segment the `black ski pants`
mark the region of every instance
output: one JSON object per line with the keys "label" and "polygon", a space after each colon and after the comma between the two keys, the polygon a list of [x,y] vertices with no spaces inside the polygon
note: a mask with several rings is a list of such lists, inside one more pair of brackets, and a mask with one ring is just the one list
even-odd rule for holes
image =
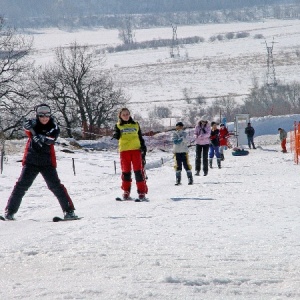
{"label": "black ski pants", "polygon": [[186,171],[188,171],[192,169],[192,167],[189,162],[189,158],[188,153],[175,153],[175,167],[174,165],[175,171],[182,171],[182,165]]}
{"label": "black ski pants", "polygon": [[63,184],[62,185],[58,176],[56,168],[49,166],[39,166],[27,164],[22,169],[20,177],[16,183],[9,199],[6,207],[6,211],[15,214],[18,210],[20,206],[22,199],[26,192],[28,190],[39,173],[42,175],[48,187],[53,193],[57,198],[63,211],[73,210],[75,209],[72,201],[66,189]]}
{"label": "black ski pants", "polygon": [[203,163],[203,172],[206,173],[208,172],[208,160],[209,144],[205,145],[202,145],[196,144],[196,150],[195,165],[195,169],[196,171],[200,171],[201,169],[201,160]]}

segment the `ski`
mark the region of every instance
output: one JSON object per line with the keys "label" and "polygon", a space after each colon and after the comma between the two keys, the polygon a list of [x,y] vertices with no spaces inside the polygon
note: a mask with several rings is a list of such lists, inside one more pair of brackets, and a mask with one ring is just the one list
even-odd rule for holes
{"label": "ski", "polygon": [[2,216],[0,216],[0,220],[5,221],[6,221],[4,217]]}
{"label": "ski", "polygon": [[127,199],[122,198],[120,197],[116,197],[115,200],[118,201],[131,201],[134,200],[130,197]]}
{"label": "ski", "polygon": [[78,217],[69,219],[65,219],[60,217],[55,216],[57,217],[53,217],[53,222],[57,222],[68,221],[73,221],[82,219],[84,217]]}
{"label": "ski", "polygon": [[133,201],[138,202],[148,202],[151,201],[147,198],[145,198],[141,199],[137,198]]}
{"label": "ski", "polygon": [[123,202],[127,201],[142,202],[148,202],[151,201],[147,198],[141,199],[138,198],[134,199],[130,197],[131,198],[125,199],[124,199],[120,197],[116,197],[115,200],[118,201],[122,201],[120,202],[125,201]]}

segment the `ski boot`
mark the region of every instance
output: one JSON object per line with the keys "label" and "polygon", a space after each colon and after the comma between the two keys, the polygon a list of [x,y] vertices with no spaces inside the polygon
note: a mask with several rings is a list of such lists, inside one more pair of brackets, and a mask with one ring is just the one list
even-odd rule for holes
{"label": "ski boot", "polygon": [[180,185],[181,183],[181,171],[176,171],[176,181],[175,185]]}
{"label": "ski boot", "polygon": [[188,185],[192,185],[193,184],[193,180],[192,171],[188,170],[190,171],[187,171],[188,183]]}
{"label": "ski boot", "polygon": [[65,212],[64,213],[64,219],[76,219],[78,218],[77,214],[76,216],[74,210],[70,210]]}
{"label": "ski boot", "polygon": [[200,176],[200,171],[196,171],[195,174],[195,176]]}
{"label": "ski boot", "polygon": [[15,220],[14,215],[12,212],[8,211],[6,211],[5,214],[5,220],[11,221]]}
{"label": "ski boot", "polygon": [[212,168],[213,168],[212,163],[213,159],[209,159],[209,167]]}
{"label": "ski boot", "polygon": [[221,169],[221,158],[218,158],[217,161],[218,168]]}
{"label": "ski boot", "polygon": [[130,194],[131,193],[127,191],[123,193],[123,200],[131,200]]}

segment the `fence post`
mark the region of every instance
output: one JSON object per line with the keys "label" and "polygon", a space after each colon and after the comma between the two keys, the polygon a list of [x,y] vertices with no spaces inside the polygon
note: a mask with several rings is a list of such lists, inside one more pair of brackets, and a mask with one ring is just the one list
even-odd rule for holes
{"label": "fence post", "polygon": [[0,170],[1,168],[1,173],[2,175],[4,164],[4,157],[5,153],[3,148],[1,151],[1,165]]}
{"label": "fence post", "polygon": [[72,158],[72,164],[74,176],[76,176],[75,165],[75,160],[76,159]]}

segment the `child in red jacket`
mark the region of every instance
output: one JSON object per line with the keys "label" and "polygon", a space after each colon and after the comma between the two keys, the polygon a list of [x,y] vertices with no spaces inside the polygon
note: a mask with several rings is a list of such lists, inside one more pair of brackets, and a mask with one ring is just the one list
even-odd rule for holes
{"label": "child in red jacket", "polygon": [[227,145],[228,147],[227,140],[229,136],[229,132],[224,123],[222,123],[220,124],[219,135],[219,139],[220,145],[219,149],[220,155],[221,160],[224,161],[225,157],[224,156],[224,150],[227,150]]}

